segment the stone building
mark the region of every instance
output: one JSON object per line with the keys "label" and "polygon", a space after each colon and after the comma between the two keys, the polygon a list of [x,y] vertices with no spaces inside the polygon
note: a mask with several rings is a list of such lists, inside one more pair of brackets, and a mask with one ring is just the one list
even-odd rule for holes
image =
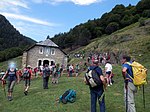
{"label": "stone building", "polygon": [[28,65],[29,65],[34,68],[35,67],[41,66],[42,64],[42,66],[46,64],[51,65],[59,63],[61,65],[67,66],[67,56],[65,52],[60,49],[58,45],[57,45],[49,39],[45,39],[47,40],[37,43],[31,47],[26,50],[23,54],[22,62],[22,66],[24,67]]}

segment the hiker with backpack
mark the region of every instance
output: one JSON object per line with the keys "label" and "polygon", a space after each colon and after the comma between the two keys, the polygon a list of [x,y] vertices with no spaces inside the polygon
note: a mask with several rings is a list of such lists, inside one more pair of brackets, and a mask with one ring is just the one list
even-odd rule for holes
{"label": "hiker with backpack", "polygon": [[105,72],[107,80],[108,86],[112,85],[112,79],[111,81],[112,71],[112,66],[110,62],[108,60],[105,65]]}
{"label": "hiker with backpack", "polygon": [[38,72],[37,74],[38,70],[38,67],[35,67],[34,70],[35,78],[39,77],[38,76]]}
{"label": "hiker with backpack", "polygon": [[19,69],[17,72],[18,76],[19,74],[20,81],[23,80],[23,76],[22,69]]}
{"label": "hiker with backpack", "polygon": [[126,112],[136,112],[135,104],[134,99],[135,93],[137,92],[137,88],[133,83],[133,79],[132,81],[133,75],[132,67],[127,63],[129,63],[131,64],[132,63],[131,58],[130,56],[126,56],[126,55],[122,57],[122,73],[124,80],[124,99],[126,108]]}
{"label": "hiker with backpack", "polygon": [[48,83],[50,75],[50,69],[48,65],[49,64],[45,64],[45,66],[43,68],[43,89],[48,89]]}
{"label": "hiker with backpack", "polygon": [[24,68],[23,72],[24,86],[24,94],[27,95],[28,95],[29,88],[31,83],[31,77],[32,73],[31,66],[29,64],[28,66]]}
{"label": "hiker with backpack", "polygon": [[60,73],[60,64],[56,64],[56,67],[55,65],[54,70],[52,74],[52,83],[54,84],[58,84],[58,77],[59,79],[61,74]]}
{"label": "hiker with backpack", "polygon": [[72,64],[70,64],[69,69],[69,77],[72,77],[73,76],[74,68]]}
{"label": "hiker with backpack", "polygon": [[85,80],[84,80],[87,85],[89,85],[91,98],[91,112],[96,112],[96,109],[97,99],[99,104],[100,110],[100,112],[105,112],[105,106],[104,95],[105,97],[104,93],[104,89],[106,89],[106,81],[104,77],[103,76],[102,70],[99,66],[98,63],[100,62],[97,60],[93,60],[93,63],[89,68],[85,76]]}
{"label": "hiker with backpack", "polygon": [[60,78],[61,76],[61,68],[59,63],[57,63],[56,66],[56,73],[58,77],[56,78]]}
{"label": "hiker with backpack", "polygon": [[7,97],[9,101],[12,101],[13,99],[13,95],[12,97],[13,90],[16,82],[16,80],[18,84],[19,82],[19,74],[18,76],[17,71],[15,65],[16,64],[10,64],[9,68],[6,72],[4,76],[2,77],[2,81],[4,81],[4,80],[7,76],[8,82],[7,81],[8,87],[8,97]]}
{"label": "hiker with backpack", "polygon": [[60,78],[62,76],[64,68],[64,67],[63,63],[60,68]]}
{"label": "hiker with backpack", "polygon": [[75,68],[76,76],[77,77],[79,73],[79,68],[80,70],[79,64],[76,64]]}

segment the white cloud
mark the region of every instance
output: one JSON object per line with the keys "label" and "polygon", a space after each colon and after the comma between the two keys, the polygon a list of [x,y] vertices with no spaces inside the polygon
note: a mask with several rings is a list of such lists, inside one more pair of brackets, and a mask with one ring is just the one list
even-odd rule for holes
{"label": "white cloud", "polygon": [[23,0],[0,0],[0,11],[11,12],[15,13],[19,13],[19,8],[21,8],[30,9],[27,4],[27,2]]}
{"label": "white cloud", "polygon": [[74,3],[80,5],[88,5],[98,2],[102,1],[100,0],[70,0]]}
{"label": "white cloud", "polygon": [[99,2],[104,1],[102,0],[31,0],[35,3],[45,3],[56,4],[64,2],[71,2],[78,5],[88,5]]}
{"label": "white cloud", "polygon": [[[29,9],[29,7],[28,7],[26,2],[25,1],[17,0],[9,1],[11,0],[7,1],[5,0],[5,2],[14,6],[24,7],[23,8]],[[2,0],[2,1],[3,1],[4,0]]]}
{"label": "white cloud", "polygon": [[[29,8],[26,1],[24,0],[0,0],[0,14],[1,14],[8,18],[20,20],[26,21],[34,23],[44,25],[53,27],[51,26],[59,26],[58,24],[52,23],[42,20],[38,19],[23,15],[22,13],[21,15],[20,8],[21,7],[26,9],[30,9]],[[36,0],[35,1],[41,2],[44,0]]]}
{"label": "white cloud", "polygon": [[[45,39],[48,34],[49,36],[49,33],[53,33],[54,34],[53,30],[57,28],[55,27],[61,26],[61,24],[57,24],[55,23],[49,22],[45,20],[34,18],[28,15],[24,15],[24,13],[22,9],[27,9],[27,11],[31,11],[31,10],[28,5],[29,5],[29,1],[27,0],[0,0],[0,14],[4,15],[17,30],[22,34],[34,39],[39,40],[37,41]],[[35,0],[37,4],[38,3],[42,3],[44,1],[42,0]],[[45,2],[47,3],[46,0]],[[44,38],[43,36],[44,34]]]}
{"label": "white cloud", "polygon": [[49,22],[38,19],[29,17],[27,16],[15,14],[7,13],[3,12],[5,13],[2,12],[1,14],[8,18],[17,19],[26,21],[38,24],[49,26],[60,26],[57,24],[53,23],[49,23]]}

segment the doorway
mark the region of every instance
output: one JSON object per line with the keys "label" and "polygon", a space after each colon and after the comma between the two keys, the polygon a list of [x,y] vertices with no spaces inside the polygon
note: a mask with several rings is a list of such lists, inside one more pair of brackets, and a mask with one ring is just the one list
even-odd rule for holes
{"label": "doorway", "polygon": [[42,60],[39,60],[38,62],[38,66],[41,66],[42,64]]}
{"label": "doorway", "polygon": [[44,60],[43,63],[43,67],[45,64],[49,65],[49,60]]}
{"label": "doorway", "polygon": [[51,65],[54,65],[55,64],[54,61],[51,61]]}

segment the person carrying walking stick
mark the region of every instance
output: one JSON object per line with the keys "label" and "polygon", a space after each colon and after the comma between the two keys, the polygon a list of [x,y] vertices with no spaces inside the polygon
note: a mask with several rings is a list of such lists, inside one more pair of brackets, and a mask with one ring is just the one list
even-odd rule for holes
{"label": "person carrying walking stick", "polygon": [[125,81],[124,82],[124,99],[126,108],[126,112],[136,112],[135,104],[134,99],[135,93],[137,92],[137,88],[133,83],[132,77],[131,79],[130,76],[133,77],[133,74],[132,67],[127,64],[127,62],[132,63],[130,56],[123,56],[121,62],[122,60],[122,74]]}
{"label": "person carrying walking stick", "polygon": [[17,71],[15,65],[16,64],[11,63],[13,64],[10,64],[9,68],[6,72],[4,76],[3,75],[2,80],[3,82],[6,76],[8,80],[8,100],[11,101],[13,100],[13,96],[12,95],[14,87],[16,82],[19,83],[19,74],[18,76]]}

